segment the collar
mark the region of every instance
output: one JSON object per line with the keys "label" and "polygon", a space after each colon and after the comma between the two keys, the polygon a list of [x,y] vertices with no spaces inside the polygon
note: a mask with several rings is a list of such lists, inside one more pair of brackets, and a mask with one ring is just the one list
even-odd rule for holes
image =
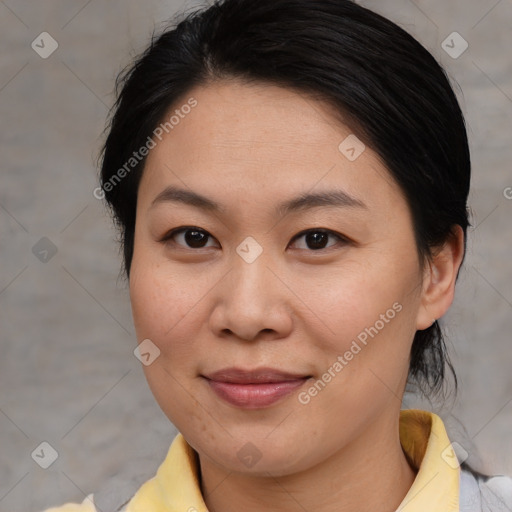
{"label": "collar", "polygon": [[[418,471],[415,480],[396,512],[430,512],[435,509],[445,512],[459,512],[459,484],[460,470],[441,418],[435,414],[420,410],[401,410],[400,414],[399,427],[401,445],[410,463]],[[202,497],[199,481],[199,461],[197,453],[186,441],[182,434],[178,433],[171,445],[165,459],[158,469],[156,475],[142,485],[127,506],[126,512],[184,512],[209,512]]]}
{"label": "collar", "polygon": [[396,512],[430,512],[434,510],[441,510],[445,512],[459,512],[459,488],[460,470],[456,455],[452,447],[442,420],[437,414],[420,410],[401,410],[399,416],[400,441],[405,454],[412,466],[418,471],[413,484],[399,506]]}

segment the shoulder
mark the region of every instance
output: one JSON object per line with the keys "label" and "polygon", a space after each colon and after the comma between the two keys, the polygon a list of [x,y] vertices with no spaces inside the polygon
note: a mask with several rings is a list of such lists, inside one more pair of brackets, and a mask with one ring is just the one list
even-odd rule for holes
{"label": "shoulder", "polygon": [[47,508],[41,512],[98,512],[95,506],[94,502],[94,498],[93,494],[89,494],[80,504],[76,503],[67,503],[63,505],[57,507]]}
{"label": "shoulder", "polygon": [[[68,503],[52,508],[46,509],[40,512],[127,512],[129,503],[141,486],[146,482],[155,476],[155,466],[158,467],[159,457],[152,453],[148,453],[145,455],[139,456],[135,459],[131,460],[114,475],[110,476],[95,492],[90,494],[80,503]],[[168,441],[161,441],[161,450],[168,449]]]}
{"label": "shoulder", "polygon": [[127,512],[127,510],[129,499],[124,503],[120,504],[116,504],[113,508],[106,510],[103,508],[100,509],[96,507],[93,494],[89,494],[82,503],[67,503],[63,505],[56,507],[49,508],[42,511],[43,512]]}
{"label": "shoulder", "polygon": [[512,478],[502,475],[485,478],[473,475],[469,470],[461,470],[460,477],[460,512],[512,512]]}

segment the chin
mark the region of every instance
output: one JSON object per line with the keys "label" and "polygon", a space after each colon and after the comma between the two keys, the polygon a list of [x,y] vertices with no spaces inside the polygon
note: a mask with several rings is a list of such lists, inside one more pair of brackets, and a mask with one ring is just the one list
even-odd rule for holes
{"label": "chin", "polygon": [[215,436],[215,440],[208,442],[209,435],[202,435],[197,443],[185,433],[183,434],[189,443],[198,453],[202,454],[216,465],[227,471],[242,474],[265,477],[272,476],[283,476],[302,471],[315,464],[311,457],[306,453],[299,451],[296,441],[287,442],[277,437],[273,440],[264,437],[268,435],[268,431],[259,438],[247,436],[237,436],[234,432],[232,437],[223,435],[221,439]]}

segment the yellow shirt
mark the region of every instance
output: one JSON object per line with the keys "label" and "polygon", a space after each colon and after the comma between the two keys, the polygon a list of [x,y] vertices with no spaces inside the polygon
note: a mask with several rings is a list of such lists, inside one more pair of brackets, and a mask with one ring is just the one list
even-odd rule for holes
{"label": "yellow shirt", "polygon": [[[418,471],[413,484],[396,512],[459,512],[459,487],[460,469],[441,418],[435,414],[419,410],[402,410],[400,414],[400,439],[404,452],[411,463]],[[163,462],[158,469],[156,475],[141,486],[123,511],[130,512],[208,512],[201,493],[198,476],[199,467],[197,455],[180,432],[173,441]],[[66,504],[60,507],[47,509],[42,512],[97,512],[93,502],[93,495],[89,495],[82,504]]]}

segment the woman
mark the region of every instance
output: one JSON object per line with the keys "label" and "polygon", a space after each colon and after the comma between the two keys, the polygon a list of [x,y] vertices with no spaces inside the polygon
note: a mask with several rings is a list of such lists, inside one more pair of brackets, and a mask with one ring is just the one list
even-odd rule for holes
{"label": "woman", "polygon": [[[512,480],[505,477],[486,478],[461,465],[439,416],[422,410],[400,410],[406,383],[416,383],[426,395],[440,391],[449,362],[438,321],[452,304],[455,284],[465,254],[470,180],[470,158],[463,116],[445,73],[428,51],[398,26],[349,0],[223,0],[190,16],[160,36],[119,80],[121,88],[104,148],[99,197],[105,197],[120,230],[140,357],[150,387],[159,405],[179,432],[158,472],[117,509],[130,512],[193,511],[396,511],[511,510]],[[80,505],[65,505],[50,511],[95,511],[92,495]]]}

